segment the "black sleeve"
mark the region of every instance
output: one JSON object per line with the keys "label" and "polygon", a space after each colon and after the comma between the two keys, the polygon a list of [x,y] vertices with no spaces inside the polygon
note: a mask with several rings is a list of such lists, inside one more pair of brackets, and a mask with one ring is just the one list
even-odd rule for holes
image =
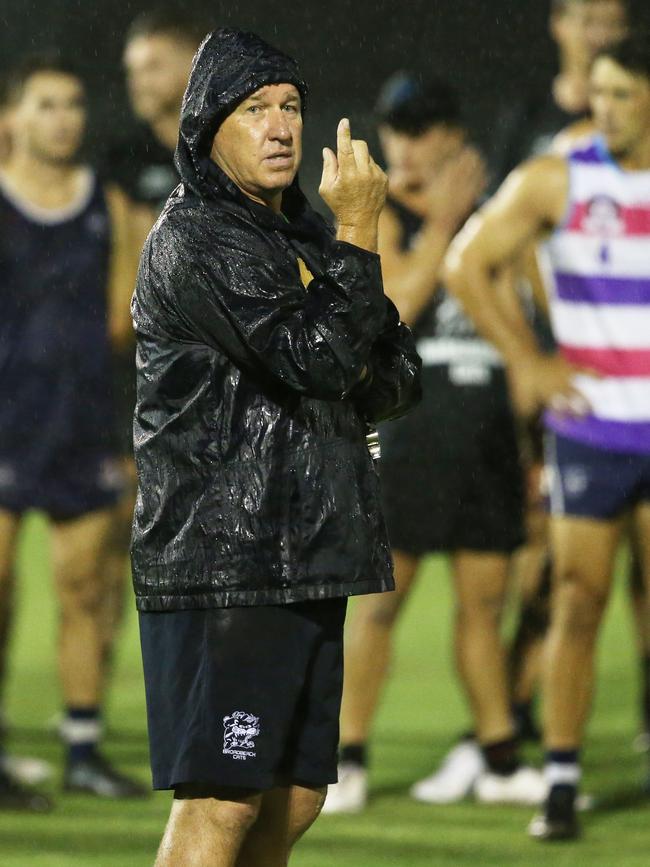
{"label": "black sleeve", "polygon": [[274,377],[292,390],[321,399],[337,400],[345,397],[359,380],[367,364],[372,347],[383,328],[386,313],[379,256],[339,241],[330,246],[325,274],[314,279],[306,290],[298,274],[274,245],[258,237],[242,238],[242,230],[226,226],[220,232],[207,234],[196,227],[188,234],[186,224],[153,236],[143,280],[162,287],[162,302],[184,328],[184,337],[206,343],[227,354],[239,367]]}
{"label": "black sleeve", "polygon": [[352,394],[360,414],[368,421],[373,423],[396,418],[404,414],[421,399],[421,360],[415,348],[415,341],[409,328],[400,322],[397,310],[392,302],[386,297],[385,301],[387,311],[384,329],[373,346],[369,358],[367,379],[355,388]]}

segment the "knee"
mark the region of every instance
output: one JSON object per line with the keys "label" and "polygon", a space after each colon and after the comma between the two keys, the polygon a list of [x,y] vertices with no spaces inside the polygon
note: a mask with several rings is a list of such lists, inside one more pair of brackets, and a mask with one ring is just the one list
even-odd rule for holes
{"label": "knee", "polygon": [[457,623],[460,628],[475,626],[492,630],[499,630],[504,604],[504,593],[485,593],[478,594],[471,598],[458,602],[456,609]]}
{"label": "knee", "polygon": [[80,615],[96,615],[101,607],[102,594],[100,583],[92,578],[72,576],[66,576],[65,578],[59,579],[57,583],[61,605],[62,615],[64,619]]}
{"label": "knee", "polygon": [[327,788],[322,788],[324,789],[311,792],[311,796],[305,799],[298,809],[294,811],[289,829],[289,848],[293,847],[295,844],[317,819],[320,814],[326,798]]}
{"label": "knee", "polygon": [[556,600],[555,615],[556,622],[562,631],[577,639],[591,638],[596,632],[601,621],[603,613],[607,603],[607,593],[601,592],[580,580],[580,576],[574,573],[565,573],[559,577],[560,584],[558,588]]}
{"label": "knee", "polygon": [[241,838],[253,827],[260,814],[261,796],[255,796],[230,800],[228,794],[220,795],[209,795],[201,791],[195,791],[186,787],[175,791],[174,808],[177,819],[181,819],[184,825],[206,828],[210,828],[210,836],[214,835]]}
{"label": "knee", "polygon": [[393,627],[399,616],[406,594],[398,591],[394,591],[390,593],[383,593],[377,596],[367,597],[367,604],[364,611],[361,613],[361,617],[372,626],[389,630]]}

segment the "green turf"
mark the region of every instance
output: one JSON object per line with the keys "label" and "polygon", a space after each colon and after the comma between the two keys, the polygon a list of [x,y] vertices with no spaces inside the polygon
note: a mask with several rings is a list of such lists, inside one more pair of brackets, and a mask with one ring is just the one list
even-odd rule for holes
{"label": "green turf", "polygon": [[[359,817],[322,817],[296,851],[292,864],[298,867],[382,867],[386,865],[425,867],[492,865],[496,867],[554,865],[561,867],[648,867],[650,863],[650,805],[640,796],[641,762],[629,748],[636,726],[636,671],[632,633],[622,590],[616,591],[601,645],[599,687],[585,760],[585,787],[601,796],[602,806],[585,819],[585,837],[580,843],[546,846],[528,841],[523,832],[531,811],[526,809],[478,807],[469,802],[449,807],[431,807],[410,801],[406,793],[411,782],[429,772],[467,720],[450,665],[449,638],[451,604],[443,561],[431,560],[401,622],[394,670],[377,723],[373,747],[372,798],[368,811]],[[146,803],[111,803],[61,794],[52,786],[57,805],[53,814],[39,818],[0,813],[0,867],[143,867],[151,865],[169,806],[169,794],[158,794]],[[20,549],[21,594],[7,706],[14,728],[12,749],[60,762],[60,748],[45,726],[59,706],[54,654],[54,609],[48,577],[47,552],[42,523],[36,518],[27,525]],[[143,693],[133,606],[120,650],[110,705],[107,753],[123,767],[146,780],[148,772]]]}

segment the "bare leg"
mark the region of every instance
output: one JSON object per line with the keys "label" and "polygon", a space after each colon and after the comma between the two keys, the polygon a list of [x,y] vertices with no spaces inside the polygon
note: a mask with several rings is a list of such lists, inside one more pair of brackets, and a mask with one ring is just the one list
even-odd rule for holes
{"label": "bare leg", "polygon": [[476,724],[477,737],[481,743],[498,742],[512,737],[514,733],[510,711],[509,692],[504,648],[500,633],[500,623],[507,586],[509,557],[501,554],[460,551],[453,556],[452,564],[457,606],[455,630],[455,647],[457,668],[468,697]]}
{"label": "bare leg", "polygon": [[594,647],[611,586],[613,565],[620,532],[620,521],[610,522],[571,517],[554,517],[551,521],[551,543],[556,584],[552,605],[552,620],[548,640],[544,677],[545,715],[545,739],[548,750],[574,750],[580,745],[593,691],[593,673]]}
{"label": "bare leg", "polygon": [[650,650],[650,504],[646,502],[637,507],[634,517],[634,528],[632,533],[634,558],[634,572],[636,576],[634,599],[634,607],[640,656],[643,663],[643,723],[646,731],[650,730],[650,669],[649,664]]}
{"label": "bare leg", "polygon": [[102,639],[102,682],[105,689],[110,678],[115,644],[124,618],[125,600],[129,570],[128,555],[136,493],[135,472],[133,461],[129,460],[126,474],[130,484],[128,489],[115,508],[113,515],[113,523],[108,541],[104,569],[104,592],[102,596],[101,623]]}
{"label": "bare leg", "polygon": [[13,617],[15,580],[14,564],[16,544],[20,521],[20,516],[0,509],[0,697],[2,694],[5,684],[10,636]]}
{"label": "bare leg", "polygon": [[170,815],[155,863],[155,867],[225,867],[235,867],[239,853],[245,838],[258,817],[262,800],[261,793],[244,793],[233,790],[215,790],[211,795],[197,787],[186,786],[176,792]]}
{"label": "bare leg", "polygon": [[392,646],[392,632],[403,603],[411,588],[420,560],[403,552],[393,551],[396,591],[359,597],[346,636],[345,674],[342,703],[341,722],[341,744],[364,744],[368,739],[381,692],[389,668]]}
{"label": "bare leg", "polygon": [[534,697],[541,673],[542,658],[549,617],[549,605],[547,591],[544,587],[549,553],[548,530],[548,518],[539,498],[533,499],[534,490],[529,496],[532,501],[527,514],[527,542],[514,556],[512,562],[512,575],[519,599],[519,622],[509,653],[509,666],[512,701],[519,704],[530,703]]}
{"label": "bare leg", "polygon": [[297,786],[286,788],[280,788],[264,793],[258,818],[246,837],[236,863],[236,867],[286,867],[292,848],[318,817],[325,799],[326,789],[314,789]]}
{"label": "bare leg", "polygon": [[114,516],[111,510],[105,510],[88,514],[76,519],[54,524],[53,536],[54,578],[61,611],[59,642],[59,667],[65,704],[79,708],[96,707],[101,703],[102,683],[102,649],[101,606],[106,546]]}

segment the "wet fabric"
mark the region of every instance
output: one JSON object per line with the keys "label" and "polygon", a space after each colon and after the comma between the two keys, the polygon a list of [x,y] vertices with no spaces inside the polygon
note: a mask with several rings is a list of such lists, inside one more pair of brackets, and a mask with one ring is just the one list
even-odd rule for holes
{"label": "wet fabric", "polygon": [[291,783],[320,787],[336,781],[337,752],[343,673],[343,627],[346,609],[345,598],[280,606],[264,606],[193,611],[143,612],[139,616],[147,701],[147,713],[154,789],[171,789],[183,784],[234,786],[263,790]]}
{"label": "wet fabric", "polygon": [[[245,197],[208,157],[217,126],[243,98],[266,84],[290,82],[306,97],[306,87],[294,62],[252,35],[224,29],[208,36],[197,53],[183,105],[176,162],[182,180],[150,235],[143,251],[132,309],[137,335],[138,398],[134,434],[139,491],[134,521],[132,557],[137,604],[142,611],[286,603],[379,591],[393,587],[387,537],[380,506],[379,482],[365,443],[366,423],[401,415],[419,398],[419,362],[410,333],[383,292],[379,256],[335,240],[331,228],[308,204],[296,181],[284,194],[281,216]],[[315,278],[304,287],[298,258]]]}
{"label": "wet fabric", "polygon": [[115,417],[111,377],[111,353],[107,325],[107,289],[111,239],[109,212],[102,187],[90,171],[86,175],[86,192],[77,203],[56,213],[31,206],[4,180],[0,192],[0,295],[3,304],[0,319],[0,507],[18,512],[37,507],[61,517],[71,517],[115,502],[123,483],[112,459]]}

